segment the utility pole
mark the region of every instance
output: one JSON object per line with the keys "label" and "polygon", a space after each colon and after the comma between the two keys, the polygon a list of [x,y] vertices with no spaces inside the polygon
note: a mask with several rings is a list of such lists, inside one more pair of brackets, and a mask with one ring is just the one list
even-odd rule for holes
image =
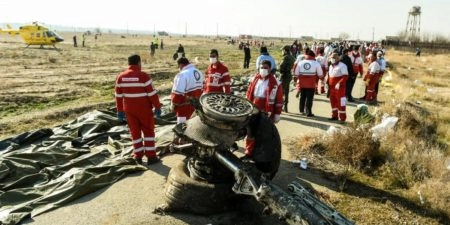
{"label": "utility pole", "polygon": [[372,33],[372,42],[374,42],[374,38],[375,28],[373,26]]}
{"label": "utility pole", "polygon": [[291,38],[292,27],[293,26],[289,25],[289,38]]}

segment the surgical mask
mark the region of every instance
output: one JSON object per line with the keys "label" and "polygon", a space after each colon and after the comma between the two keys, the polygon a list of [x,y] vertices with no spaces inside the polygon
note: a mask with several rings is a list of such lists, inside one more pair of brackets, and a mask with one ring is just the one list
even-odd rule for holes
{"label": "surgical mask", "polygon": [[210,57],[209,60],[211,64],[215,64],[217,62],[217,58],[213,57],[215,58]]}
{"label": "surgical mask", "polygon": [[337,62],[336,59],[332,58],[331,59],[331,63],[334,64]]}
{"label": "surgical mask", "polygon": [[269,75],[269,70],[268,69],[264,69],[260,68],[260,75],[263,77],[267,77],[265,76]]}

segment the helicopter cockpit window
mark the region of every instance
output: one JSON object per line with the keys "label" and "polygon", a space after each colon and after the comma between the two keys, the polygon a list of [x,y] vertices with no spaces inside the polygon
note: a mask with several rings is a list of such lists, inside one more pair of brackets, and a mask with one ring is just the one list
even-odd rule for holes
{"label": "helicopter cockpit window", "polygon": [[47,38],[48,37],[52,37],[57,36],[51,31],[46,31]]}

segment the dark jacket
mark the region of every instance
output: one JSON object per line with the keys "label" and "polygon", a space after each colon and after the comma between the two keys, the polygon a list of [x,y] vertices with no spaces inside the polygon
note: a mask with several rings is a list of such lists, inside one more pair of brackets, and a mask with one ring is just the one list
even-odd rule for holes
{"label": "dark jacket", "polygon": [[245,59],[250,59],[251,58],[250,49],[248,46],[245,46],[243,50],[244,50],[244,55]]}
{"label": "dark jacket", "polygon": [[340,57],[342,58],[339,60],[347,66],[347,67],[349,78],[354,78],[352,79],[356,78],[356,75],[354,74],[352,62],[349,56],[348,55],[344,55]]}

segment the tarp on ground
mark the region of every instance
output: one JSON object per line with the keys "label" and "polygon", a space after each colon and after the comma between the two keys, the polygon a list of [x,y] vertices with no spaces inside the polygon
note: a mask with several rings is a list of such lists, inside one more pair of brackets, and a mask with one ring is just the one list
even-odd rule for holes
{"label": "tarp on ground", "polygon": [[[94,111],[84,115],[69,123],[50,129],[41,129],[21,134],[17,136],[0,141],[0,224],[16,224],[28,216],[32,217],[61,206],[80,197],[98,190],[115,182],[130,173],[146,170],[145,166],[137,165],[131,157],[132,150],[128,126],[117,121],[114,111]],[[163,119],[156,122],[168,125],[156,127],[156,144],[159,149],[167,147],[173,137],[171,122]]]}

